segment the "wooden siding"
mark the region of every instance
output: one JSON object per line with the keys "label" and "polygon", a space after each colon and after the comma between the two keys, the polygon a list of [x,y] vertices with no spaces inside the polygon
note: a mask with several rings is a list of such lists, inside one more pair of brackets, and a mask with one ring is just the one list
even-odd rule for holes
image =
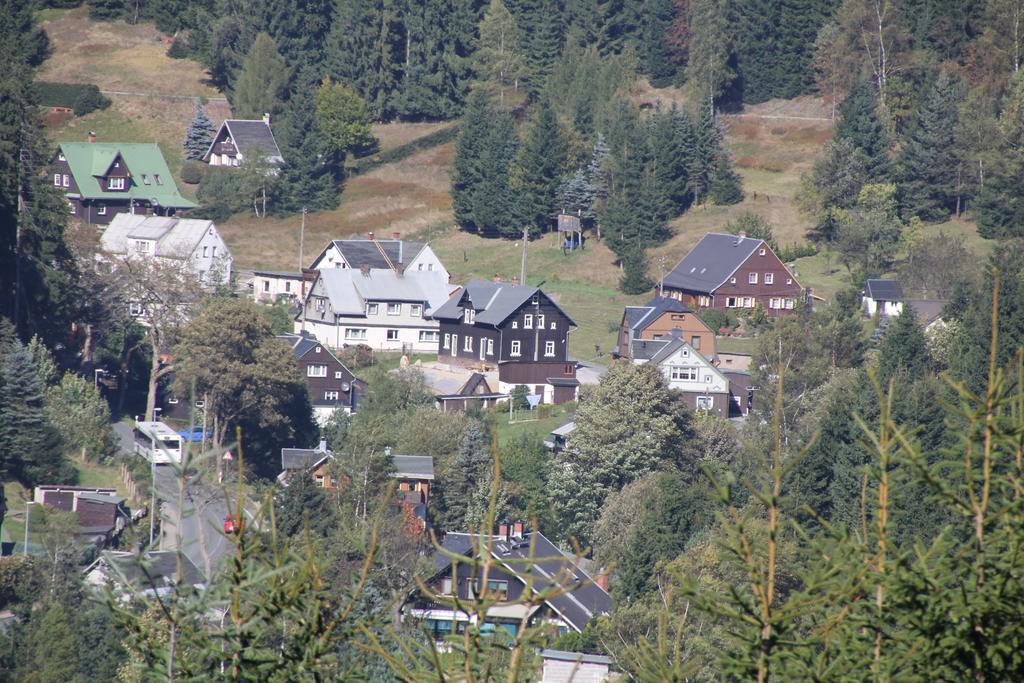
{"label": "wooden siding", "polygon": [[[306,382],[309,393],[310,402],[314,405],[330,405],[351,407],[355,378],[351,372],[325,348],[318,346],[306,353],[298,362],[302,375]],[[326,366],[326,374],[322,377],[309,375],[310,366]],[[329,391],[337,391],[339,398],[335,400],[327,399],[325,394]],[[345,391],[343,387],[345,383],[349,383],[349,390]],[[335,377],[336,373],[340,373],[342,377]]]}
{"label": "wooden siding", "polygon": [[[642,330],[634,339],[653,340],[670,338],[674,329],[681,330],[683,339],[703,355],[715,358],[717,354],[715,333],[694,313],[685,313],[666,311]],[[630,357],[629,340],[629,327],[624,325],[620,328],[619,341],[619,356]]]}
{"label": "wooden siding", "polygon": [[[744,310],[752,309],[756,303],[760,303],[768,315],[775,315],[794,312],[796,304],[804,294],[801,285],[787,267],[770,248],[764,247],[765,254],[761,256],[759,248],[738,268],[726,282],[710,293],[676,289],[666,285],[664,295],[680,301],[694,308],[711,308],[721,310],[737,309]],[[772,298],[793,300],[793,308],[771,308]],[[744,298],[751,298],[751,306],[745,309],[743,305]],[[773,280],[772,284],[765,284],[765,274],[770,274]],[[750,283],[750,274],[757,274],[757,283]],[[735,300],[735,305],[729,306],[730,300]],[[705,297],[711,300],[706,302]]]}

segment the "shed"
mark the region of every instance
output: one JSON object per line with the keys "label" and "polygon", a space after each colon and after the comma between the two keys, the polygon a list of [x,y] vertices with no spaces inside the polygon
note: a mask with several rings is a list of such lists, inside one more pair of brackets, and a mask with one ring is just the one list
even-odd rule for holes
{"label": "shed", "polygon": [[545,649],[541,651],[542,667],[542,674],[541,683],[600,683],[610,680],[611,668],[613,660],[607,656],[549,649]]}

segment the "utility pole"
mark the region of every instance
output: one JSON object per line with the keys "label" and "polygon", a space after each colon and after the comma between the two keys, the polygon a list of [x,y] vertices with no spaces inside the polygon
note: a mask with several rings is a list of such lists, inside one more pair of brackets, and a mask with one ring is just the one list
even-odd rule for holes
{"label": "utility pole", "polygon": [[306,218],[308,211],[307,207],[303,206],[300,227],[299,261],[299,273],[300,277],[299,286],[301,311],[300,334],[305,332],[305,284],[306,282],[304,272],[304,233]]}
{"label": "utility pole", "polygon": [[302,273],[304,266],[304,233],[306,218],[308,211],[307,207],[303,207],[302,212],[300,228],[299,263],[299,272]]}
{"label": "utility pole", "polygon": [[529,230],[529,226],[524,226],[523,231],[523,247],[521,261],[520,284],[525,285],[526,283],[527,251]]}

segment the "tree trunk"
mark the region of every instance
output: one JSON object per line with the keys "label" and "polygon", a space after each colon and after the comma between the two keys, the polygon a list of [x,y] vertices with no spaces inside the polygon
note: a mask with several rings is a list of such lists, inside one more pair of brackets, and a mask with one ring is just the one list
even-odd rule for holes
{"label": "tree trunk", "polygon": [[157,385],[160,374],[160,354],[157,346],[154,342],[152,350],[147,394],[146,411],[145,413],[146,421],[153,421],[155,410]]}

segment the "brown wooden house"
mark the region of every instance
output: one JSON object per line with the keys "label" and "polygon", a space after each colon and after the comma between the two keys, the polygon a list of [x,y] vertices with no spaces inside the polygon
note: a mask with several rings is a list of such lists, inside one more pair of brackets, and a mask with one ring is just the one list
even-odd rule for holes
{"label": "brown wooden house", "polygon": [[328,348],[309,333],[300,334],[290,333],[277,337],[288,343],[299,364],[303,376],[306,380],[310,399],[318,423],[323,424],[328,421],[335,410],[339,408],[350,414],[355,411],[360,393],[365,389],[365,382],[357,378],[347,366]]}
{"label": "brown wooden house", "polygon": [[481,369],[498,368],[499,380],[498,393],[510,393],[517,385],[525,385],[532,394],[542,395],[544,403],[563,403],[575,399],[579,383],[576,377],[576,362],[568,357],[568,335],[575,322],[539,288],[498,281],[473,280],[455,292],[448,301],[433,312],[434,318],[440,322],[440,338],[439,361]]}
{"label": "brown wooden house", "polygon": [[617,354],[621,357],[632,357],[632,345],[638,340],[655,340],[668,339],[678,330],[678,335],[704,356],[713,362],[717,361],[717,354],[715,333],[685,304],[678,300],[665,297],[655,297],[644,306],[626,306],[620,325]]}
{"label": "brown wooden house", "polygon": [[742,309],[750,310],[760,304],[769,315],[792,313],[800,302],[809,301],[809,293],[803,289],[793,273],[778,257],[769,245],[763,240],[722,233],[707,233],[662,281],[663,296],[678,300],[694,309],[710,308],[719,310]]}

